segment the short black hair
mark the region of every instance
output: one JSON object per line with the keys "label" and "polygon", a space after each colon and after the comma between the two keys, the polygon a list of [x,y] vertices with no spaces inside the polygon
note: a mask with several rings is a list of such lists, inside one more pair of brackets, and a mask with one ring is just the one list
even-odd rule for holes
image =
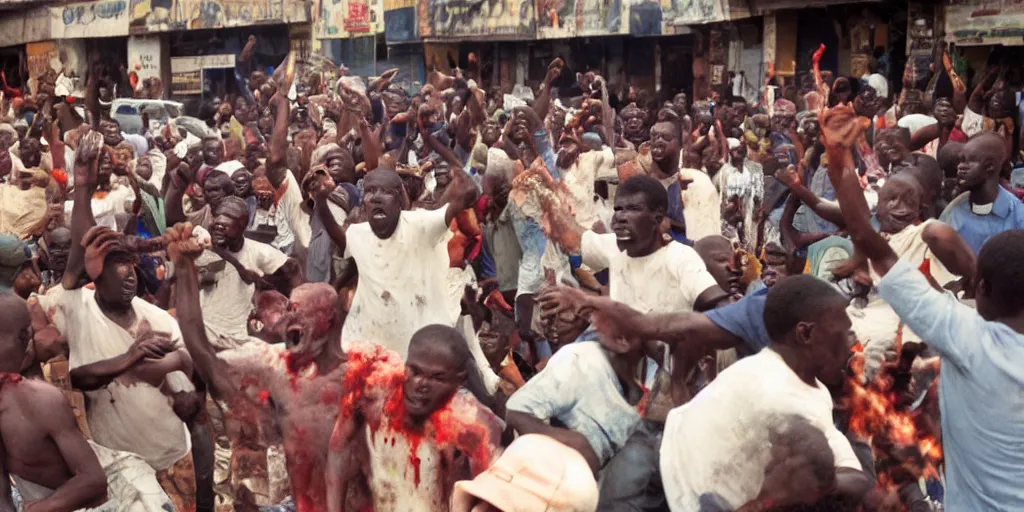
{"label": "short black hair", "polygon": [[438,324],[432,324],[421,328],[413,334],[409,344],[409,352],[411,352],[414,346],[425,345],[431,350],[442,350],[452,357],[453,368],[463,369],[472,357],[467,341],[459,331],[449,326]]}
{"label": "short black hair", "polygon": [[807,274],[788,277],[779,281],[767,294],[763,316],[767,333],[772,341],[783,340],[800,322],[817,320],[826,309],[839,303],[845,304],[847,300],[837,289],[827,282]]}
{"label": "short black hair", "polygon": [[914,161],[913,165],[906,167],[905,171],[917,181],[924,191],[929,202],[934,202],[941,192],[942,186],[943,174],[936,159],[928,155],[922,154],[915,154],[911,157]]}
{"label": "short black hair", "polygon": [[668,196],[665,187],[656,179],[648,175],[640,174],[629,178],[618,187],[616,194],[623,196],[636,194],[640,194],[644,195],[646,204],[649,210],[665,214],[668,210]]}
{"label": "short black hair", "polygon": [[237,220],[248,220],[248,207],[244,200],[236,196],[227,196],[214,207],[212,212],[215,216],[224,215]]}
{"label": "short black hair", "polygon": [[977,261],[978,277],[984,280],[987,292],[991,299],[999,308],[1003,316],[1015,315],[1024,309],[1024,295],[1021,291],[1024,287],[1024,267],[1020,263],[1020,255],[1024,253],[1024,230],[1016,229],[1002,232],[988,240],[981,249]]}

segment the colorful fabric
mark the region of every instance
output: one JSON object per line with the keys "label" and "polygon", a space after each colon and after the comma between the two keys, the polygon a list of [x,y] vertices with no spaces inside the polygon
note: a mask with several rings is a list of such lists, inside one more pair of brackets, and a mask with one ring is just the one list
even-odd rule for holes
{"label": "colorful fabric", "polygon": [[170,467],[156,472],[157,480],[173,504],[175,512],[196,512],[196,482],[194,464],[191,452]]}

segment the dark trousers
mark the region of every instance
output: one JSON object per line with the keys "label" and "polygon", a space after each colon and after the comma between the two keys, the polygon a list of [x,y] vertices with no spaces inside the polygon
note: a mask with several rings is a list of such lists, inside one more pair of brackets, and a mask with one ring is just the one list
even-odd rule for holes
{"label": "dark trousers", "polygon": [[623,446],[609,461],[601,471],[599,486],[599,499],[598,512],[669,512],[662,484],[659,467],[659,454],[663,425],[644,420]]}

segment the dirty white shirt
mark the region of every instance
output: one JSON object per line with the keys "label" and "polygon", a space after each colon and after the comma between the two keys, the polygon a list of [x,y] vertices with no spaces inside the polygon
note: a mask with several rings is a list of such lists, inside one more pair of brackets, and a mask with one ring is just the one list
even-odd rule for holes
{"label": "dirty white shirt", "polygon": [[690,247],[675,241],[671,242],[649,255],[633,258],[618,248],[615,234],[598,234],[588,230],[582,234],[581,251],[584,264],[595,270],[609,269],[610,298],[645,313],[659,312],[693,311],[694,303],[701,293],[717,284],[699,255]]}
{"label": "dirty white shirt", "polygon": [[565,346],[552,356],[544,369],[511,396],[506,404],[507,410],[525,413],[544,421],[556,419],[569,429],[584,436],[594,450],[602,467],[621,449],[640,421],[640,416],[635,406],[627,402],[619,380],[612,367],[605,349],[595,342],[584,341]]}
{"label": "dirty white shirt", "polygon": [[755,355],[742,359],[726,369],[688,403],[671,411],[668,416],[660,452],[660,467],[670,509],[674,512],[700,511],[699,498],[704,493],[716,493],[734,510],[758,496],[764,479],[764,470],[770,459],[770,433],[781,426],[786,415],[800,415],[824,433],[834,454],[836,467],[862,469],[847,438],[835,428],[832,419],[833,404],[827,388],[819,382],[814,386],[808,385],[795,374],[776,352],[767,347]]}
{"label": "dirty white shirt", "polygon": [[565,173],[562,179],[571,194],[576,222],[587,229],[591,229],[596,221],[601,220],[599,207],[595,197],[595,182],[600,179],[608,180],[616,176],[616,170],[614,166],[614,155],[609,147],[605,146],[599,151],[590,151],[580,154],[576,162]]}
{"label": "dirty white shirt", "polygon": [[[157,471],[168,468],[190,452],[191,442],[187,428],[172,410],[170,398],[148,383],[128,380],[120,376],[104,387],[94,391],[86,391],[87,405],[87,420],[96,443],[111,449],[131,452],[139,455]],[[44,311],[62,314],[67,328],[63,333],[68,338],[69,354],[69,369],[73,369],[125,354],[135,342],[135,335],[111,321],[100,309],[96,301],[94,291],[83,287],[58,294],[37,296],[40,305]],[[177,321],[165,311],[137,297],[131,303],[137,318],[136,326],[146,319],[154,332],[170,333],[172,341],[176,347],[184,348]],[[196,389],[184,373],[177,371],[167,375],[166,382],[173,391],[192,391]]]}
{"label": "dirty white shirt", "polygon": [[[115,184],[108,193],[97,192],[91,200],[91,207],[97,226],[104,226],[118,232],[115,214],[127,212],[131,202],[135,200],[134,190],[127,186]],[[70,219],[74,204],[74,200],[66,200],[64,207],[64,211],[66,218]]]}
{"label": "dirty white shirt", "polygon": [[[249,341],[248,320],[253,307],[252,301],[255,291],[255,284],[248,284],[243,281],[235,267],[227,263],[211,250],[205,250],[196,261],[197,268],[213,264],[225,264],[224,268],[214,275],[215,283],[211,286],[201,288],[199,293],[204,322],[211,345],[220,350],[238,347]],[[251,270],[261,276],[274,274],[288,261],[288,257],[270,245],[247,239],[238,252],[231,253],[244,268]]]}
{"label": "dirty white shirt", "polygon": [[450,306],[447,278],[449,264],[445,237],[449,227],[445,220],[447,207],[436,210],[422,210],[402,211],[395,231],[388,239],[380,239],[373,233],[368,222],[350,225],[346,234],[347,242],[346,253],[353,258],[359,270],[359,280],[350,310],[342,331],[342,347],[348,349],[354,342],[367,342],[382,345],[397,352],[404,360],[412,334],[426,325],[439,324],[454,326],[458,315]]}

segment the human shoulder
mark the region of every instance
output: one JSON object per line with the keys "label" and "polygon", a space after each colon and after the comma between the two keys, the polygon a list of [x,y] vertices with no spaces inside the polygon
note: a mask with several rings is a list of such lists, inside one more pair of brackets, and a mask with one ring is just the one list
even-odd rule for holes
{"label": "human shoulder", "polygon": [[964,208],[969,204],[969,192],[963,192],[952,200],[948,204],[940,216],[940,220],[946,222],[950,222],[952,216]]}
{"label": "human shoulder", "polygon": [[70,412],[70,403],[65,395],[60,389],[45,381],[36,379],[23,378],[13,385],[8,384],[4,386],[5,391],[9,389],[15,393],[19,405],[24,407],[21,411],[34,417],[42,424],[52,424],[55,414],[65,410]]}

